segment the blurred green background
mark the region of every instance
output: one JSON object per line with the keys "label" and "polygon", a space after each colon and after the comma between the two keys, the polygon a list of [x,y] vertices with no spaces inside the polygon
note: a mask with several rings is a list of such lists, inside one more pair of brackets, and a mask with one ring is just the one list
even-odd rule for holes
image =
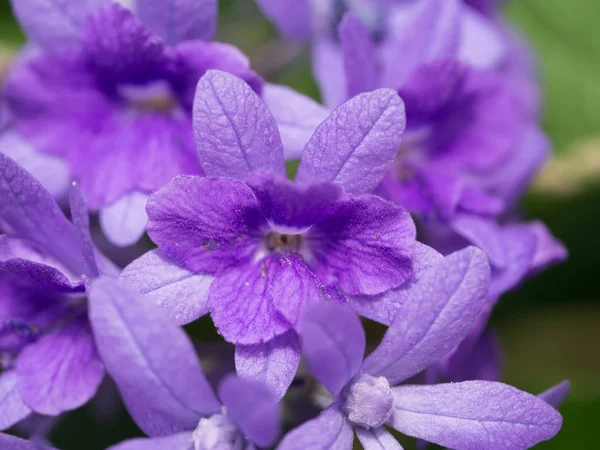
{"label": "blurred green background", "polygon": [[[506,14],[528,36],[539,55],[545,98],[544,127],[555,143],[555,158],[544,170],[523,203],[526,216],[544,221],[558,238],[564,241],[570,252],[569,261],[529,281],[518,291],[505,296],[493,316],[492,323],[503,344],[505,381],[530,392],[537,393],[566,378],[571,380],[574,389],[563,407],[564,426],[557,438],[536,447],[543,450],[562,449],[599,449],[595,427],[600,419],[600,352],[596,346],[600,343],[600,184],[600,77],[600,2],[596,0],[513,0]],[[262,18],[251,0],[221,0],[221,19],[218,39],[236,44],[251,57],[254,68],[271,81],[289,85],[313,97],[319,96],[311,76],[307,48],[279,41],[271,25]],[[93,417],[88,409],[61,419],[53,441],[62,450],[101,449],[119,439],[139,432],[123,412],[115,419],[92,426]],[[0,60],[5,59],[23,42],[23,37],[12,17],[8,0],[0,0]]]}

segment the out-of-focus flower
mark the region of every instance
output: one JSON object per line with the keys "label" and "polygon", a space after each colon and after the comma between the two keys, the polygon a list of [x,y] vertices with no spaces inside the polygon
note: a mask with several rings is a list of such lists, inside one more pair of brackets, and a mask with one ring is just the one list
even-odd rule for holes
{"label": "out-of-focus flower", "polygon": [[107,369],[116,382],[131,415],[140,427],[152,439],[133,439],[110,448],[116,450],[187,450],[191,448],[201,450],[225,449],[238,450],[272,446],[279,435],[279,410],[275,396],[263,384],[229,375],[220,382],[218,390],[219,402],[205,378],[190,339],[155,305],[150,303],[115,279],[103,278],[92,283],[90,298],[90,313],[99,349],[105,361]]}
{"label": "out-of-focus flower", "polygon": [[37,1],[14,1],[14,10],[34,46],[15,63],[7,78],[4,94],[13,127],[37,150],[66,162],[71,177],[79,181],[93,211],[100,211],[101,226],[111,241],[119,245],[128,245],[136,241],[144,231],[146,220],[144,208],[148,194],[178,174],[202,174],[195,153],[191,123],[191,111],[195,84],[207,69],[216,68],[237,74],[260,92],[262,81],[250,70],[247,58],[233,46],[211,41],[216,24],[216,0],[170,2],[139,0],[133,3],[134,12],[112,2],[99,0],[89,1],[69,0],[63,5],[48,6],[48,10],[37,9]]}
{"label": "out-of-focus flower", "polygon": [[389,426],[405,434],[450,448],[469,449],[525,449],[554,436],[561,427],[561,415],[544,400],[501,383],[480,381],[420,386],[400,383],[415,375],[447,353],[465,337],[485,304],[490,270],[484,254],[472,247],[450,255],[426,272],[418,286],[401,306],[397,317],[380,344],[363,362],[365,339],[363,328],[355,313],[342,305],[320,304],[308,308],[301,328],[305,355],[314,374],[333,396],[332,404],[316,418],[291,431],[277,449],[331,448],[352,449],[353,429],[365,448],[402,449],[383,425]]}

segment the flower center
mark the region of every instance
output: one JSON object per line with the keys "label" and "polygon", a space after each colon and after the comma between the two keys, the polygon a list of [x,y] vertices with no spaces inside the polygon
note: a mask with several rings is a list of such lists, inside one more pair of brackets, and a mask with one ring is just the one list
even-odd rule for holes
{"label": "flower center", "polygon": [[223,414],[216,414],[208,418],[201,419],[193,433],[194,450],[243,450],[244,446],[244,439],[233,422]]}
{"label": "flower center", "polygon": [[161,113],[166,114],[174,112],[178,109],[179,103],[176,97],[173,93],[169,85],[164,81],[159,81],[140,86],[138,85],[127,85],[119,87],[119,94],[134,111],[145,113]]}
{"label": "flower center", "polygon": [[298,234],[287,234],[270,231],[266,236],[265,240],[267,249],[272,252],[297,252],[301,249],[302,243],[302,235]]}
{"label": "flower center", "polygon": [[342,410],[346,415],[349,421],[357,425],[368,429],[383,426],[391,416],[393,407],[393,397],[391,388],[388,381],[385,377],[374,377],[366,374],[362,374],[353,381],[342,393]]}

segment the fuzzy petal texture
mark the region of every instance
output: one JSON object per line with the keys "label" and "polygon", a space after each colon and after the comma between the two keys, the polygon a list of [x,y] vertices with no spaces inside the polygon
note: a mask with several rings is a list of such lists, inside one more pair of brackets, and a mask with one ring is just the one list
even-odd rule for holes
{"label": "fuzzy petal texture", "polygon": [[267,257],[255,263],[248,264],[219,276],[214,280],[209,292],[209,304],[213,321],[219,332],[228,342],[245,345],[263,343],[290,330],[292,326],[277,309],[269,293],[270,283],[279,265],[274,258]]}
{"label": "fuzzy petal texture", "polygon": [[21,167],[5,155],[0,154],[0,226],[7,234],[24,239],[38,247],[77,274],[87,274],[87,268],[80,250],[74,228],[68,221],[51,195],[43,186]]}
{"label": "fuzzy petal texture", "polygon": [[359,440],[365,450],[403,450],[403,448],[398,442],[395,437],[390,434],[384,427],[369,430],[359,427],[358,426],[355,430]]}
{"label": "fuzzy petal texture", "polygon": [[283,397],[291,384],[297,371],[300,361],[302,350],[300,338],[296,331],[289,331],[266,342],[252,345],[237,345],[235,351],[235,366],[238,376],[247,379],[262,383],[268,387],[278,399]]}
{"label": "fuzzy petal texture", "polygon": [[354,309],[362,316],[389,326],[391,325],[401,305],[406,301],[412,290],[416,288],[421,278],[429,269],[443,260],[443,256],[435,250],[417,241],[415,244],[415,250],[412,257],[413,269],[413,274],[412,278],[398,288],[392,289],[382,294],[375,296],[351,296],[349,300]]}
{"label": "fuzzy petal texture", "polygon": [[91,276],[96,277],[99,273],[96,261],[96,249],[92,239],[90,228],[89,215],[86,199],[80,187],[77,183],[73,183],[69,193],[69,200],[71,216],[77,239],[84,261]]}
{"label": "fuzzy petal texture", "polygon": [[104,233],[111,243],[119,247],[126,247],[134,244],[144,235],[148,218],[145,208],[149,197],[147,194],[140,192],[132,192],[120,198],[100,211],[100,223]]}
{"label": "fuzzy petal texture", "polygon": [[194,105],[194,129],[200,162],[207,176],[226,176],[245,180],[252,171],[262,170],[281,175],[285,174],[283,147],[276,122],[265,104],[245,82],[233,75],[216,70],[209,70],[198,83]]}
{"label": "fuzzy petal texture", "polygon": [[260,383],[232,376],[228,376],[221,382],[218,390],[220,398],[226,410],[227,414],[251,442],[261,447],[270,447],[278,437],[279,431],[279,408],[275,397],[268,387]]}
{"label": "fuzzy petal texture", "polygon": [[521,450],[529,448],[542,441],[552,438],[560,429],[562,422],[560,414],[543,400],[505,384],[485,381],[469,381],[461,383],[445,384],[430,386],[399,386],[394,389],[394,410],[389,424],[402,433],[447,447],[468,450]]}
{"label": "fuzzy petal texture", "polygon": [[346,13],[339,26],[338,31],[344,60],[347,88],[347,97],[350,98],[361,93],[374,90],[377,86],[377,63],[375,49],[369,30],[357,16],[351,13]]}
{"label": "fuzzy petal texture", "polygon": [[90,317],[98,347],[109,372],[117,384],[129,411],[138,425],[151,437],[164,436],[180,431],[193,429],[200,418],[220,411],[220,406],[203,374],[193,346],[184,332],[171,322],[157,306],[148,302],[116,280],[104,277],[93,282],[90,294]]}
{"label": "fuzzy petal texture", "polygon": [[217,0],[136,0],[136,13],[142,22],[164,40],[166,44],[171,45],[187,40],[211,40],[216,30],[217,22]]}
{"label": "fuzzy petal texture", "polygon": [[191,322],[208,313],[208,295],[210,286],[213,280],[211,276],[193,273],[175,264],[162,256],[159,250],[152,250],[131,263],[121,272],[120,279],[134,288],[147,299],[156,304],[178,325],[184,325]]}
{"label": "fuzzy petal texture", "polygon": [[301,157],[304,148],[318,127],[329,115],[329,110],[312,99],[299,93],[288,87],[267,83],[264,87],[261,97],[269,108],[278,126],[284,149],[285,159],[297,159]]}
{"label": "fuzzy petal texture", "polygon": [[26,347],[17,360],[18,390],[24,402],[37,412],[46,415],[55,415],[80,407],[93,397],[104,376],[104,368],[86,320],[79,318],[56,333],[47,335],[36,342]]}
{"label": "fuzzy petal texture", "polygon": [[391,37],[391,42],[383,53],[383,72],[381,76],[381,86],[399,89],[412,71],[422,64],[431,61],[452,57],[458,52],[459,47],[461,27],[460,19],[463,6],[459,0],[426,0],[416,4],[416,8],[411,8],[405,12],[412,15],[408,18],[404,17],[403,21],[408,22],[394,28],[400,32]]}
{"label": "fuzzy petal texture", "polygon": [[337,183],[347,192],[353,194],[369,193],[378,186],[390,168],[398,152],[406,124],[404,104],[396,92],[388,89],[381,89],[370,93],[360,94],[338,107],[318,128],[304,150],[296,178],[297,183],[308,184],[327,181]]}
{"label": "fuzzy petal texture", "polygon": [[563,404],[571,390],[571,384],[569,380],[565,380],[560,383],[539,394],[538,393],[538,397],[545,401],[552,406],[557,409]]}
{"label": "fuzzy petal texture", "polygon": [[257,0],[257,3],[265,15],[272,21],[279,31],[287,37],[292,39],[303,40],[309,38],[312,30],[311,22],[312,10],[310,0]]}
{"label": "fuzzy petal texture", "polygon": [[451,351],[464,339],[482,310],[487,298],[490,276],[490,268],[484,253],[475,247],[469,247],[446,257],[444,261],[429,269],[401,306],[395,319],[378,348],[366,359],[362,370],[375,376],[384,376],[395,384],[415,375]]}
{"label": "fuzzy petal texture", "polygon": [[147,205],[148,220],[147,231],[151,238],[165,255],[190,271],[214,274],[250,261],[260,240],[252,234],[261,222],[257,201],[252,191],[241,181],[230,179],[218,179],[182,176],[176,178],[151,195]]}
{"label": "fuzzy petal texture", "polygon": [[17,389],[17,373],[13,370],[3,372],[0,376],[0,430],[5,430],[11,427],[31,414],[32,410],[24,403]]}
{"label": "fuzzy petal texture", "polygon": [[327,285],[338,285],[343,292],[352,295],[376,295],[398,286],[410,279],[413,274],[411,257],[414,251],[416,232],[415,226],[409,213],[402,208],[375,196],[362,196],[340,202],[327,218],[311,228],[306,235],[306,240],[314,258],[311,264],[319,278]]}
{"label": "fuzzy petal texture", "polygon": [[193,440],[193,436],[191,432],[184,432],[168,436],[154,439],[140,438],[128,440],[110,447],[106,450],[193,450],[194,446]]}
{"label": "fuzzy petal texture", "polygon": [[80,30],[83,23],[88,15],[109,2],[108,0],[83,0],[79,1],[67,0],[11,0],[13,10],[29,39],[45,49],[51,51],[60,51],[66,48],[77,46]]}
{"label": "fuzzy petal texture", "polygon": [[307,309],[302,322],[301,331],[304,353],[313,374],[330,392],[336,398],[347,383],[354,377],[361,367],[366,345],[365,334],[357,314],[350,307],[332,303],[323,302]]}
{"label": "fuzzy petal texture", "polygon": [[339,410],[336,403],[325,410],[317,417],[292,430],[286,435],[278,446],[278,450],[351,450],[354,438],[353,431],[351,426]]}

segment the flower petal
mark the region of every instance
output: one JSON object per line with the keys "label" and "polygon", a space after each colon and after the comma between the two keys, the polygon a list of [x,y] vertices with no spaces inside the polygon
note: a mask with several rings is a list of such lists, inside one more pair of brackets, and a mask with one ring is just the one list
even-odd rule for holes
{"label": "flower petal", "polygon": [[344,67],[346,76],[347,90],[347,97],[350,98],[361,93],[374,90],[377,86],[377,63],[374,44],[369,30],[357,16],[352,13],[346,13],[341,22],[338,29],[339,37],[344,59]]}
{"label": "flower petal", "polygon": [[294,331],[289,331],[266,342],[252,345],[237,345],[235,351],[235,366],[238,376],[265,384],[278,398],[283,397],[294,379],[301,357],[302,347],[299,335]]}
{"label": "flower petal", "polygon": [[148,220],[147,230],[148,234],[166,256],[190,270],[197,272],[214,274],[249,261],[255,253],[259,240],[252,234],[261,222],[257,201],[252,191],[241,181],[229,179],[214,179],[185,176],[179,176],[151,195],[147,205]]}
{"label": "flower petal", "polygon": [[77,46],[80,29],[86,17],[92,12],[109,2],[105,0],[69,0],[61,2],[50,0],[12,0],[11,3],[15,14],[30,39],[40,46],[51,51],[59,51],[67,47]]}
{"label": "flower petal", "polygon": [[506,247],[503,242],[501,230],[499,226],[494,220],[476,215],[462,214],[457,214],[452,221],[450,225],[455,232],[464,238],[470,243],[482,249],[488,257],[491,265],[496,268],[502,269],[506,267],[507,263]]}
{"label": "flower petal", "polygon": [[141,21],[145,24],[164,40],[166,44],[171,45],[187,40],[211,40],[216,30],[217,22],[217,0],[136,0],[136,13]]}
{"label": "flower petal", "polygon": [[552,438],[561,427],[562,419],[557,411],[541,399],[502,383],[483,381],[468,381],[461,383],[443,384],[431,386],[399,386],[394,388],[394,410],[389,424],[400,432],[446,447],[470,450],[478,450],[483,448],[491,450],[520,450],[532,447],[539,442]]}
{"label": "flower petal", "polygon": [[197,275],[171,262],[162,256],[159,250],[152,250],[129,264],[122,272],[119,278],[133,287],[146,298],[161,307],[164,312],[178,325],[184,325],[191,322],[208,313],[208,292],[214,277],[206,275]]}
{"label": "flower petal", "polygon": [[145,438],[138,438],[125,441],[110,447],[106,450],[193,450],[193,436],[191,432],[184,432],[160,438],[149,439]]}
{"label": "flower petal", "polygon": [[143,235],[145,231],[148,218],[145,208],[149,197],[147,194],[140,192],[132,192],[125,195],[100,211],[100,223],[104,233],[111,243],[119,247],[127,247],[137,242]]}
{"label": "flower petal", "polygon": [[275,271],[279,267],[275,259],[265,258],[260,261],[242,266],[218,276],[212,283],[209,294],[209,304],[213,321],[218,330],[228,342],[247,345],[265,342],[290,330],[292,326],[276,309],[269,293],[269,287]]}
{"label": "flower petal", "polygon": [[194,105],[194,129],[200,162],[207,176],[223,176],[244,179],[253,171],[262,170],[281,175],[285,175],[283,148],[277,125],[266,105],[246,83],[233,75],[217,70],[209,70],[198,83]]}
{"label": "flower petal", "polygon": [[425,245],[417,241],[415,244],[415,250],[412,257],[413,271],[412,278],[397,288],[392,289],[382,294],[375,296],[350,296],[349,300],[354,309],[362,316],[389,326],[393,321],[396,316],[401,304],[405,302],[412,290],[416,288],[420,279],[427,271],[431,267],[443,260],[442,255],[432,248]]}
{"label": "flower petal", "polygon": [[83,193],[80,187],[77,183],[73,183],[70,189],[69,196],[69,201],[72,221],[77,239],[83,259],[87,267],[89,274],[94,277],[99,274],[95,253],[96,249],[92,239],[90,228],[88,207]]}
{"label": "flower petal", "polygon": [[152,303],[145,301],[136,293],[128,289],[116,280],[105,277],[92,282],[90,296],[90,317],[99,351],[109,372],[117,384],[130,413],[138,425],[151,437],[164,436],[174,432],[193,429],[201,417],[219,412],[220,406],[203,374],[193,346],[185,334]]}
{"label": "flower petal", "polygon": [[17,374],[13,369],[0,374],[0,430],[5,430],[11,427],[28,416],[32,411],[23,401],[17,389]]}
{"label": "flower petal", "polygon": [[352,295],[364,294],[369,295],[379,294],[400,285],[410,279],[413,272],[411,259],[414,249],[416,234],[415,226],[409,213],[401,207],[374,196],[361,196],[338,203],[336,208],[325,219],[311,228],[306,235],[307,244],[314,260],[309,262],[319,278],[327,285],[338,285],[343,292]]}
{"label": "flower petal", "polygon": [[7,234],[24,239],[38,247],[77,274],[87,273],[87,268],[84,262],[72,224],[68,221],[51,195],[43,186],[21,167],[9,158],[0,153],[0,223]]}
{"label": "flower petal", "polygon": [[403,448],[398,442],[395,437],[390,434],[384,427],[369,430],[359,427],[357,427],[355,431],[364,449],[365,450],[403,450]]}
{"label": "flower petal", "polygon": [[481,250],[474,247],[469,247],[463,250],[450,255],[427,271],[398,310],[397,316],[378,347],[365,361],[363,368],[365,372],[377,376],[385,376],[392,383],[398,383],[420,372],[455,348],[464,338],[481,312],[486,301],[489,284],[490,271],[487,259]]}
{"label": "flower petal", "polygon": [[20,354],[17,360],[18,389],[23,401],[35,411],[45,415],[55,415],[80,407],[93,397],[104,376],[104,368],[98,354],[87,320],[80,318],[55,333],[47,335],[24,349]]}
{"label": "flower petal", "polygon": [[288,87],[267,83],[264,87],[261,97],[269,108],[278,126],[283,144],[285,159],[297,159],[301,157],[305,145],[310,139],[319,125],[329,116],[329,110],[312,99],[301,94]]}
{"label": "flower petal", "polygon": [[22,439],[8,434],[0,433],[0,447],[4,450],[52,450],[51,448],[44,445],[38,442],[28,441]]}
{"label": "flower petal", "polygon": [[221,400],[226,409],[227,416],[240,428],[244,435],[248,437],[251,442],[261,447],[270,447],[278,437],[280,425],[279,420],[279,408],[275,397],[268,387],[260,383],[232,376],[228,376],[220,383],[218,391]]}
{"label": "flower petal", "polygon": [[310,184],[321,182],[334,182],[342,186],[346,192],[353,194],[362,194],[370,192],[377,187],[392,165],[398,151],[406,124],[406,119],[403,102],[394,90],[382,89],[370,93],[360,94],[338,107],[318,128],[304,150],[296,178],[297,183]]}
{"label": "flower petal", "polygon": [[567,380],[565,380],[560,383],[539,394],[538,393],[538,397],[545,401],[552,406],[557,409],[562,405],[569,393],[571,389],[571,383]]}
{"label": "flower petal", "polygon": [[278,450],[351,450],[354,438],[353,431],[351,426],[339,410],[336,403],[325,410],[317,417],[292,430],[286,435],[278,446]]}
{"label": "flower petal", "polygon": [[305,356],[313,374],[331,393],[334,397],[338,396],[346,384],[354,377],[361,367],[365,350],[366,342],[365,334],[358,316],[349,307],[333,303],[321,302],[313,306],[309,307],[303,317],[301,331]]}
{"label": "flower petal", "polygon": [[330,108],[336,108],[346,100],[346,87],[344,62],[339,43],[335,41],[327,36],[320,36],[315,41],[313,45],[312,54],[313,71],[320,90],[321,96],[325,105]]}
{"label": "flower petal", "polygon": [[263,12],[274,24],[278,28],[279,32],[292,39],[303,40],[309,38],[312,30],[312,10],[310,0],[257,0],[257,3]]}

